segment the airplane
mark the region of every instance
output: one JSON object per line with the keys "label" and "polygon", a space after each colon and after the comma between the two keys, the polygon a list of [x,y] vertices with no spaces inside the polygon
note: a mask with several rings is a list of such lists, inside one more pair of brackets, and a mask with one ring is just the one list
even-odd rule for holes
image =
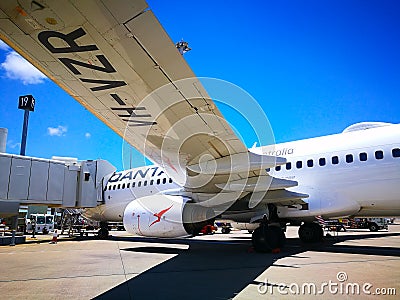
{"label": "airplane", "polygon": [[[205,225],[213,223],[215,219],[225,219],[243,223],[260,224],[251,234],[255,251],[266,252],[285,246],[284,228],[288,221],[301,221],[299,236],[303,242],[319,242],[323,236],[322,228],[315,222],[315,217],[332,218],[351,216],[400,216],[400,125],[374,122],[358,123],[347,128],[339,134],[280,144],[248,148],[242,142],[215,105],[217,101],[203,85],[204,81],[196,77],[145,1],[132,1],[4,1],[0,2],[0,38],[29,61],[151,161],[154,165],[112,173],[105,177],[101,192],[102,204],[84,211],[87,217],[101,222],[100,235],[107,236],[106,222],[122,221],[127,232],[144,236],[161,237],[180,237],[196,235]],[[260,113],[256,105],[253,115]]]}
{"label": "airplane", "polygon": [[[275,179],[283,179],[293,187],[287,190],[270,188],[260,203],[253,208],[249,209],[248,195],[241,198],[219,216],[219,218],[236,222],[251,223],[251,230],[269,212],[268,220],[285,224],[290,221],[304,221],[299,230],[299,237],[306,242],[320,241],[323,233],[319,224],[314,222],[317,215],[328,219],[352,216],[391,216],[400,214],[400,171],[400,124],[393,124],[378,122],[363,122],[348,127],[342,133],[286,143],[263,147],[251,148],[251,151],[264,154],[278,153],[280,157],[285,157],[288,162],[266,171]],[[187,224],[180,222],[170,222],[161,229],[152,227],[174,203],[174,199],[158,198],[154,195],[174,195],[181,187],[158,166],[149,166],[113,173],[103,191],[107,203],[84,211],[87,217],[101,221],[123,221],[126,229],[131,233],[144,236],[173,237],[194,234],[208,222],[198,224],[197,228],[187,228]],[[296,204],[296,199],[303,193],[306,198],[302,204]],[[180,210],[174,212],[179,217],[186,213],[183,205]],[[236,190],[235,183],[231,183],[228,188]],[[260,247],[255,240],[256,250]],[[281,204],[271,206],[274,202]],[[252,185],[247,180],[247,186]]]}

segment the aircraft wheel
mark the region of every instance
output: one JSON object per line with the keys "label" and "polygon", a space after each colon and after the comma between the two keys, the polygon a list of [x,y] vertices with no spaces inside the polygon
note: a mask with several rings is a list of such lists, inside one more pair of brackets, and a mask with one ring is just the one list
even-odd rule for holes
{"label": "aircraft wheel", "polygon": [[107,239],[109,235],[109,232],[107,228],[100,228],[98,232],[98,237],[101,239]]}
{"label": "aircraft wheel", "polygon": [[221,231],[223,234],[229,234],[231,230],[229,230],[231,229],[227,227],[223,227]]}
{"label": "aircraft wheel", "polygon": [[252,241],[255,251],[260,252],[270,252],[274,249],[283,247],[285,243],[286,239],[285,235],[281,228],[274,226],[266,226],[261,225],[261,226],[254,230],[252,236]]}
{"label": "aircraft wheel", "polygon": [[378,227],[377,224],[373,223],[372,222],[369,226],[369,230],[373,232],[374,232],[378,231]]}
{"label": "aircraft wheel", "polygon": [[322,240],[323,236],[323,230],[321,226],[319,224],[315,223],[304,223],[304,224],[300,226],[298,233],[300,238],[302,242],[308,243],[313,242],[318,242]]}

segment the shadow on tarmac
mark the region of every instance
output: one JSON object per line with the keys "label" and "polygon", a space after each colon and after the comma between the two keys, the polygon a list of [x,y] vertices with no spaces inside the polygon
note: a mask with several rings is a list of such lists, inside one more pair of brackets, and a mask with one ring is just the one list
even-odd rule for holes
{"label": "shadow on tarmac", "polygon": [[122,248],[121,251],[167,254],[176,254],[176,256],[156,266],[96,297],[95,299],[231,299],[248,285],[253,283],[258,276],[272,265],[290,269],[294,266],[274,264],[278,259],[291,256],[299,257],[298,254],[308,251],[362,254],[388,256],[400,256],[400,249],[391,247],[356,246],[336,245],[344,241],[395,236],[400,236],[400,233],[368,233],[360,235],[342,235],[338,237],[325,238],[323,242],[315,244],[302,244],[298,238],[287,238],[287,244],[284,250],[277,254],[263,254],[252,252],[251,243],[251,236],[247,238],[239,237],[224,241],[198,239],[162,239],[134,237],[110,237],[115,241],[125,241],[164,244],[182,244],[189,245],[189,249],[179,249],[161,246],[153,246]]}

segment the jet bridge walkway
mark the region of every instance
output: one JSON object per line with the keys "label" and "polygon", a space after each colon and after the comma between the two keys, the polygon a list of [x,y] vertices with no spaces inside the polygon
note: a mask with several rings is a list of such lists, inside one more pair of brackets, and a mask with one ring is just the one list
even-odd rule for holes
{"label": "jet bridge walkway", "polygon": [[51,207],[58,207],[81,208],[94,207],[103,202],[103,186],[107,181],[109,176],[115,171],[115,167],[104,160],[98,160],[76,161],[66,160],[44,159],[10,154],[0,153],[0,217],[6,217],[14,215],[18,212],[19,205],[45,205]]}

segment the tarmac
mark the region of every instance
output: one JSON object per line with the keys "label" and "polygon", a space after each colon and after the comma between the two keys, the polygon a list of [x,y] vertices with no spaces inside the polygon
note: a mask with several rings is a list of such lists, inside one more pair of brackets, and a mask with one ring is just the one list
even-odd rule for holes
{"label": "tarmac", "polygon": [[303,245],[297,237],[297,227],[288,227],[286,247],[279,253],[271,254],[255,253],[251,246],[251,235],[245,231],[234,231],[229,234],[218,233],[187,239],[156,239],[131,236],[122,231],[113,231],[109,240],[98,240],[93,237],[60,237],[57,244],[49,244],[52,235],[38,235],[34,240],[27,235],[27,243],[14,246],[0,246],[0,294],[2,299],[263,299],[271,298],[292,299],[400,299],[400,224],[389,225],[389,231],[371,232],[367,230],[353,230],[326,237],[322,243]]}

